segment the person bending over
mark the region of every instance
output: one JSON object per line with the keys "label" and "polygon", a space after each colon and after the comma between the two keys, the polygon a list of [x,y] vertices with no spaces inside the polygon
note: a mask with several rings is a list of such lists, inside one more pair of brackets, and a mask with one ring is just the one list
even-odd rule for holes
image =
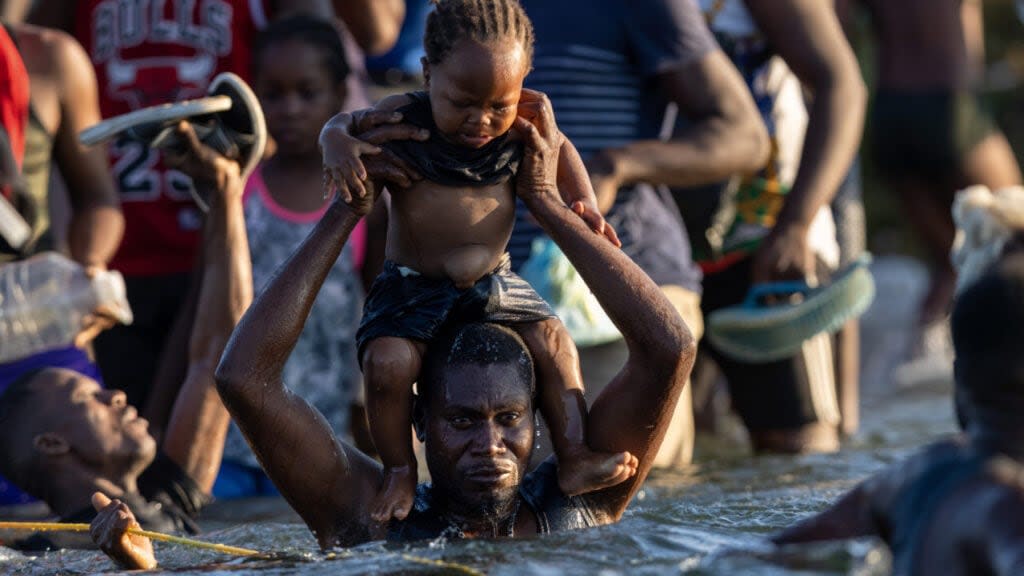
{"label": "person bending over", "polygon": [[[387,97],[372,112],[340,115],[327,124],[320,140],[324,151],[325,184],[336,186],[346,200],[382,183],[367,176],[359,156],[381,151],[349,134],[360,129],[352,120],[370,114],[393,116],[424,130],[418,139],[386,142],[385,147],[421,178],[389,180],[393,198],[384,270],[370,289],[357,339],[366,385],[370,431],[385,468],[381,490],[374,500],[372,516],[379,521],[405,518],[413,503],[416,484],[416,463],[410,436],[412,387],[421,371],[425,351],[449,318],[494,322],[512,327],[526,342],[537,370],[540,408],[552,432],[561,489],[570,496],[620,483],[636,472],[636,458],[627,452],[605,453],[586,446],[586,412],[577,352],[569,333],[533,288],[512,271],[505,249],[515,220],[514,189],[523,146],[511,129],[517,118],[535,116],[546,103],[539,93],[521,88],[532,63],[533,27],[516,0],[502,0],[487,8],[480,0],[441,0],[427,19],[423,68],[427,91]],[[617,244],[615,233],[602,219],[583,164],[571,143],[559,133],[559,196],[596,231]]]}

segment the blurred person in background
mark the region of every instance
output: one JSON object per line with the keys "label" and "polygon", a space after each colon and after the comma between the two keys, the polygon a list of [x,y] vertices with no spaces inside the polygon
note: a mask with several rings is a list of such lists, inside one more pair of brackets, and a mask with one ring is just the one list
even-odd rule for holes
{"label": "blurred person in background", "polygon": [[[85,49],[99,82],[100,109],[104,119],[148,106],[206,96],[207,85],[218,74],[229,70],[247,79],[251,63],[251,48],[257,31],[271,19],[293,12],[309,12],[331,18],[334,11],[327,0],[278,0],[266,3],[243,0],[212,0],[198,4],[150,1],[124,2],[113,0],[37,0],[29,13],[29,22],[72,33]],[[105,332],[95,341],[95,353],[106,385],[126,391],[130,404],[145,406],[164,345],[188,290],[190,274],[196,265],[202,222],[201,215],[191,197],[192,180],[180,171],[165,166],[159,150],[122,138],[109,145],[109,163],[126,218],[125,236],[109,266],[125,275],[134,321],[131,326],[118,326]]]}
{"label": "blurred person in background", "polygon": [[[860,142],[867,96],[857,63],[831,6],[812,0],[700,0],[711,30],[744,78],[771,136],[771,156],[756,174],[738,178],[725,201],[733,212],[727,223],[702,222],[701,231],[719,225],[717,245],[701,257],[704,273],[704,314],[742,302],[753,284],[794,280],[816,284],[841,265],[836,228],[829,206],[848,173]],[[701,351],[709,352],[728,382],[732,405],[746,425],[755,451],[796,452],[837,450],[841,416],[849,433],[856,427],[858,365],[857,332],[845,334],[846,353],[837,374],[831,337],[822,334],[804,343],[800,352],[791,358],[765,363],[744,362],[725,355],[705,339]],[[695,191],[675,189],[673,194],[684,213]],[[837,376],[848,397],[841,415],[837,398]],[[720,186],[710,193],[721,196]]]}
{"label": "blurred person in background", "polygon": [[880,0],[837,0],[837,9],[844,18],[857,2],[868,10],[878,42],[877,87],[871,116],[874,160],[889,189],[900,196],[906,217],[923,242],[932,274],[931,283],[919,310],[918,334],[910,356],[949,355],[948,315],[956,277],[948,257],[955,233],[950,211],[955,191],[978,183],[994,190],[1021,183],[1021,173],[1009,144],[972,91],[983,69],[984,47],[980,0],[905,0],[897,3]]}
{"label": "blurred person in background", "polygon": [[[690,245],[671,198],[656,185],[689,186],[720,181],[736,173],[752,173],[763,166],[769,152],[766,130],[743,80],[712,37],[695,0],[646,0],[630,3],[571,0],[552,2],[526,0],[522,3],[534,24],[536,39],[534,66],[525,85],[548,94],[563,133],[576,145],[586,164],[601,208],[622,239],[622,248],[665,292],[698,338],[703,325],[699,308],[701,275],[691,258]],[[688,464],[692,456],[693,424],[689,385],[683,393],[655,466],[670,467]],[[604,382],[619,369],[627,356],[621,341],[598,346],[580,347],[580,363],[586,381]],[[508,251],[516,269],[528,259],[533,241],[544,234],[521,206]],[[671,104],[690,120],[690,127],[668,139],[663,137]],[[591,399],[601,390],[588,390]]]}
{"label": "blurred person in background", "polygon": [[[331,21],[307,15],[295,15],[273,22],[257,36],[253,55],[253,87],[265,114],[268,131],[278,145],[274,154],[264,160],[248,179],[243,199],[255,290],[260,293],[281,266],[310,233],[331,202],[323,197],[320,153],[316,145],[321,128],[338,111],[347,107],[347,81],[349,73],[344,46]],[[337,437],[351,439],[351,427],[364,423],[366,414],[353,408],[362,389],[360,369],[356,359],[355,335],[361,315],[363,289],[358,271],[365,253],[365,225],[361,223],[353,232],[350,242],[329,272],[301,334],[283,369],[295,392],[322,413]],[[219,499],[277,494],[235,423],[231,425],[227,436],[222,467],[212,492]]]}
{"label": "blurred person in background", "polygon": [[[71,257],[91,275],[105,269],[122,237],[124,221],[103,150],[85,148],[78,141],[78,132],[100,120],[96,80],[83,48],[72,38],[63,32],[22,24],[5,24],[0,30],[0,85],[7,95],[17,92],[22,100],[20,107],[4,106],[3,128],[13,141],[12,154],[18,193],[7,196],[31,231],[27,243],[15,249],[5,242],[0,249],[0,266],[45,251],[58,250],[56,237],[66,237]],[[99,380],[99,372],[85,348],[97,332],[111,325],[112,320],[94,314],[74,345],[44,351],[0,365],[0,392],[25,371],[47,366],[73,369]],[[67,231],[55,230],[50,220],[51,190],[49,179],[54,165],[67,183],[66,190],[70,198],[71,213]],[[0,505],[24,503],[32,499],[0,477]]]}
{"label": "blurred person in background", "polygon": [[953,256],[961,274],[951,320],[955,359],[954,403],[962,434],[934,443],[858,484],[830,507],[771,537],[776,545],[874,536],[886,542],[892,553],[892,566],[894,574],[986,574],[1013,575],[1024,571],[1024,533],[1019,519],[1024,512],[1024,472],[1021,442],[1024,432],[1019,415],[1024,405],[1024,369],[1021,353],[1024,329],[1024,189],[999,190],[994,196],[979,187],[957,199],[958,225],[967,229]]}

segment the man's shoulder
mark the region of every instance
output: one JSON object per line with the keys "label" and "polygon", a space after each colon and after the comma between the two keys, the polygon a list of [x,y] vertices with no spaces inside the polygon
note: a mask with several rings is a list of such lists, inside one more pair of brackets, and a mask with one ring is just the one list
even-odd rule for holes
{"label": "man's shoulder", "polygon": [[593,527],[615,522],[599,493],[593,493],[576,496],[568,496],[559,488],[556,462],[552,456],[525,476],[520,486],[519,492],[525,503],[536,516],[538,524],[538,532],[547,533]]}

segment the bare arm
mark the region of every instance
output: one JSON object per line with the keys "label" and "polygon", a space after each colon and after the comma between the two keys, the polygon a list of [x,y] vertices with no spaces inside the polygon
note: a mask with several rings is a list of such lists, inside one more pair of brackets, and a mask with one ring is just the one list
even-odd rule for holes
{"label": "bare arm", "polygon": [[390,151],[378,146],[389,140],[411,139],[426,140],[430,133],[408,124],[402,124],[402,114],[395,110],[411,101],[408,96],[398,94],[385,97],[372,108],[337,114],[326,123],[320,132],[318,143],[322,156],[325,180],[324,185],[326,190],[335,189],[345,202],[350,202],[353,196],[363,197],[366,193],[366,182],[369,177],[365,164],[368,158],[376,158],[378,166],[388,166],[388,170],[379,171],[377,185],[381,186],[386,182],[394,184],[401,188],[409,187],[412,182],[421,178],[414,170]]}
{"label": "bare arm", "polygon": [[778,545],[805,542],[845,539],[877,534],[878,530],[871,514],[870,499],[870,489],[867,483],[862,483],[840,498],[834,505],[822,512],[811,517],[807,518],[771,537],[772,542]]}
{"label": "bare arm", "polygon": [[983,5],[981,0],[963,0],[961,4],[961,18],[966,54],[968,85],[976,90],[984,82],[986,69]]}
{"label": "bare arm", "polygon": [[85,147],[78,142],[78,132],[100,121],[100,114],[96,79],[91,63],[82,47],[72,38],[58,32],[53,38],[54,55],[60,105],[60,122],[55,138],[54,155],[68,188],[72,209],[68,238],[72,258],[86,266],[105,266],[117,250],[123,234],[124,220],[103,147]]}
{"label": "bare arm", "polygon": [[603,504],[607,513],[617,520],[648,474],[692,365],[695,351],[694,339],[688,328],[657,286],[628,256],[590,231],[585,223],[561,201],[556,184],[559,138],[549,103],[544,96],[540,114],[532,123],[522,118],[517,119],[515,128],[525,135],[526,149],[517,181],[517,192],[545,230],[559,246],[577,269],[623,335],[629,349],[629,358],[625,366],[594,403],[588,421],[587,444],[591,449],[604,452],[630,451],[640,460],[638,474],[626,482],[607,490],[587,495],[591,502]]}
{"label": "bare arm", "polygon": [[605,236],[617,247],[622,247],[614,228],[606,222],[598,205],[594,189],[586,167],[573,143],[563,136],[563,141],[559,151],[557,181],[558,189],[564,202],[580,216],[594,232]]}
{"label": "bare arm", "polygon": [[361,48],[370,55],[383,54],[392,48],[397,40],[405,15],[405,0],[333,0],[334,11],[345,24]]}
{"label": "bare arm", "polygon": [[215,389],[214,371],[228,338],[252,299],[251,263],[241,200],[243,185],[237,163],[225,159],[199,144],[190,128],[182,134],[189,139],[193,150],[200,150],[206,176],[187,165],[183,167],[193,178],[197,186],[210,190],[210,209],[205,222],[202,253],[202,277],[195,314],[201,321],[193,323],[189,343],[186,377],[173,407],[163,441],[163,451],[175,462],[206,492],[211,489],[220,464],[229,417]]}
{"label": "bare arm", "polygon": [[354,448],[338,441],[323,417],[302,398],[291,393],[282,380],[283,368],[298,339],[319,290],[361,215],[336,199],[304,242],[280,269],[239,324],[224,353],[216,374],[218,391],[270,478],[317,538],[322,548],[353,544],[369,539],[366,527],[371,524],[365,506],[375,492],[381,478],[380,466]]}
{"label": "bare arm", "polygon": [[767,133],[747,87],[733,65],[720,50],[715,50],[695,60],[666,70],[658,78],[658,85],[692,123],[668,141],[652,140],[637,141],[616,149],[607,149],[596,155],[587,165],[594,179],[600,208],[606,212],[614,202],[615,192],[621,186],[642,182],[679,187],[688,187],[725,180],[735,174],[753,172],[763,167],[767,159],[769,145]]}
{"label": "bare arm", "polygon": [[6,0],[0,7],[0,21],[13,24],[19,23],[23,21],[27,14],[31,5],[31,0]]}
{"label": "bare arm", "polygon": [[807,231],[820,208],[830,202],[850,167],[861,139],[867,96],[856,59],[846,40],[835,13],[829,5],[818,0],[787,0],[783,1],[747,0],[747,4],[760,30],[797,76],[814,94],[798,172],[769,239],[764,243],[755,261],[755,280],[764,281],[778,277],[807,276],[813,269],[813,262],[806,244]]}

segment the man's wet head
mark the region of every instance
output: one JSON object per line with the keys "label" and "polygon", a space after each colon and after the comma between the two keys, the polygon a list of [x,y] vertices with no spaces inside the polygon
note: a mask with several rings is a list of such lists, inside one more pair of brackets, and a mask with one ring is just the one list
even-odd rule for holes
{"label": "man's wet head", "polygon": [[518,487],[526,471],[535,441],[534,399],[535,383],[533,363],[524,343],[517,334],[507,328],[492,324],[469,324],[458,327],[435,341],[425,356],[419,381],[415,417],[418,437],[425,443],[427,462],[434,485],[434,498],[441,498],[452,515],[467,518],[484,516],[501,517],[514,502]]}
{"label": "man's wet head", "polygon": [[958,297],[951,319],[952,333],[956,355],[955,366],[957,408],[962,424],[980,411],[995,412],[1014,410],[1024,405],[1024,253],[1015,251],[1006,255]]}
{"label": "man's wet head", "polygon": [[0,397],[0,429],[4,430],[0,444],[0,471],[27,491],[45,500],[49,500],[51,481],[60,476],[77,475],[84,478],[95,476],[117,482],[126,477],[134,478],[154,459],[157,444],[148,431],[148,423],[138,416],[135,408],[127,405],[124,392],[104,389],[95,380],[71,370],[49,368],[27,373],[9,386]]}

